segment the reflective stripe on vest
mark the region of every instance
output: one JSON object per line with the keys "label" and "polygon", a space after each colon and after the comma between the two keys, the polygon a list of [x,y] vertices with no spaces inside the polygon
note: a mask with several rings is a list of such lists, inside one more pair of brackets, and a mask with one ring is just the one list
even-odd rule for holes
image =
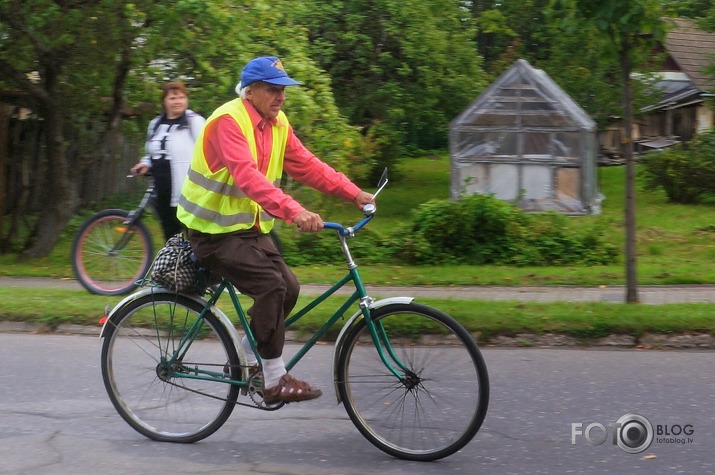
{"label": "reflective stripe on vest", "polygon": [[[177,210],[177,216],[188,228],[211,234],[224,233],[239,230],[249,229],[257,224],[263,233],[267,233],[273,228],[274,218],[248,197],[235,184],[229,170],[225,167],[213,172],[209,169],[203,150],[204,131],[202,131],[197,141],[190,169],[184,182]],[[284,113],[280,112],[277,119],[281,125],[272,126],[273,145],[266,176],[275,186],[279,186],[283,163],[283,158],[288,137],[289,125]],[[221,106],[209,117],[206,124],[225,114],[229,114],[237,122],[247,141],[254,161],[257,162],[255,138],[250,117],[241,99],[236,99]]]}

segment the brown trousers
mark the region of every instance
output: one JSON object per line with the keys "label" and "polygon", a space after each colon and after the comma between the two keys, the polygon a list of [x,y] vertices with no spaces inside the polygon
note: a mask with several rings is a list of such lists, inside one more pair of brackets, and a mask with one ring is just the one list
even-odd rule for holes
{"label": "brown trousers", "polygon": [[258,354],[265,359],[277,358],[282,355],[285,338],[284,318],[290,314],[296,304],[300,288],[296,277],[286,264],[269,235],[253,230],[214,235],[201,233],[190,229],[188,235],[193,251],[203,264],[213,273],[228,279],[242,293],[253,299],[253,305],[247,312],[250,317],[250,327],[256,338]]}

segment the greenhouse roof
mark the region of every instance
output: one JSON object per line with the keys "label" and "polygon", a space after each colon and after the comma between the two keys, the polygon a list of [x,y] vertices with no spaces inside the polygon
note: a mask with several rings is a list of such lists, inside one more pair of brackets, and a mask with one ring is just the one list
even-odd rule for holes
{"label": "greenhouse roof", "polygon": [[526,60],[519,59],[457,117],[451,122],[450,127],[474,127],[482,129],[501,129],[505,130],[524,129],[549,129],[594,131],[597,125],[584,110],[543,71],[532,67]]}

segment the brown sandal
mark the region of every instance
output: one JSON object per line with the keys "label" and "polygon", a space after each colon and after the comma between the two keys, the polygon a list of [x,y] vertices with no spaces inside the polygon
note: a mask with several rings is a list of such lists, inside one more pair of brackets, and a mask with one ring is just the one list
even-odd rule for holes
{"label": "brown sandal", "polygon": [[268,389],[264,389],[264,403],[271,404],[281,402],[296,402],[315,399],[322,395],[322,391],[311,386],[306,382],[297,379],[286,373],[280,380],[277,386]]}

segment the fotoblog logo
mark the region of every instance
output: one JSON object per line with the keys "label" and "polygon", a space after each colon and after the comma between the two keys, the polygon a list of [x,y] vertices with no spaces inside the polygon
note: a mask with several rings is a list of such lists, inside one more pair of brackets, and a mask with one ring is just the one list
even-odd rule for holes
{"label": "fotoblog logo", "polygon": [[585,426],[581,423],[571,423],[571,443],[576,445],[576,440],[578,436],[582,436],[592,445],[603,445],[609,438],[609,428],[611,433],[612,444],[616,445],[626,452],[633,454],[641,453],[649,448],[653,441],[654,435],[653,426],[647,418],[638,414],[625,414],[618,419],[615,423],[609,423],[608,428],[604,425],[600,423],[591,423]]}

